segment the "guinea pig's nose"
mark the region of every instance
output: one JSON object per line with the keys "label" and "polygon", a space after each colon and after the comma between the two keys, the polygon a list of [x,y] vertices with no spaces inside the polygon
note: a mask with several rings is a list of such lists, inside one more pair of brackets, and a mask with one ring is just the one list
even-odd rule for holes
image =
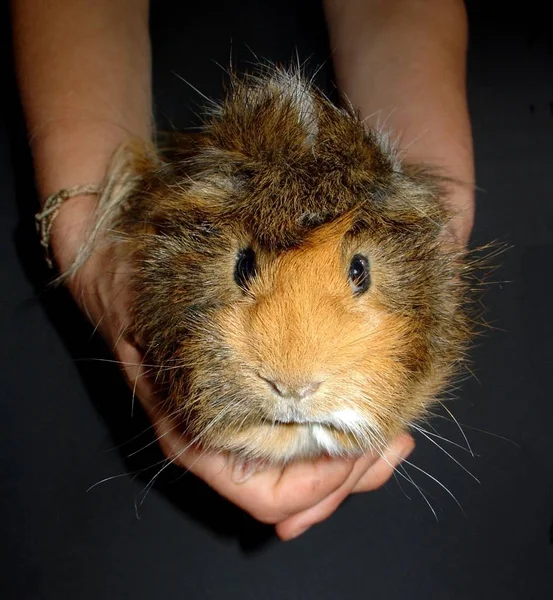
{"label": "guinea pig's nose", "polygon": [[278,380],[274,380],[263,377],[260,377],[267,382],[272,391],[284,398],[288,398],[303,399],[315,393],[319,389],[321,382],[314,381],[298,386],[289,386]]}

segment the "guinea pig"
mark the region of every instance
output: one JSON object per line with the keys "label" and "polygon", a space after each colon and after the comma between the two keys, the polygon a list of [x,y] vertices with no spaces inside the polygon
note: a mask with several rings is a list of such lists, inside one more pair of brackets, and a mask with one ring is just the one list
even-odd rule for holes
{"label": "guinea pig", "polygon": [[164,394],[167,412],[177,416],[189,439],[208,450],[227,452],[241,460],[261,460],[275,465],[322,455],[354,455],[383,449],[391,438],[424,416],[462,364],[470,334],[464,252],[448,240],[446,229],[450,218],[443,179],[428,168],[404,163],[384,134],[367,127],[352,108],[336,106],[297,71],[277,68],[259,75],[233,76],[225,99],[207,113],[200,132],[177,134],[166,150],[138,143],[121,151],[115,161],[110,184],[127,179],[118,193],[104,193],[99,206],[100,221],[115,234],[112,241],[133,267],[130,282],[134,295],[132,332],[142,343],[146,362],[160,366],[156,378]]}

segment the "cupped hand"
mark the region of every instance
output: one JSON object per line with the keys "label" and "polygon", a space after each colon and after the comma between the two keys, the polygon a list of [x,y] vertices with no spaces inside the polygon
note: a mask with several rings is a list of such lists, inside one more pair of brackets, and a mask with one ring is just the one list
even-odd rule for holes
{"label": "cupped hand", "polygon": [[[78,273],[66,282],[72,295],[93,324],[106,340],[121,366],[124,377],[149,416],[155,430],[160,447],[169,460],[198,476],[220,494],[262,522],[275,525],[278,536],[284,540],[292,539],[330,516],[350,493],[374,490],[383,485],[391,476],[395,467],[414,449],[414,441],[409,434],[399,435],[382,455],[371,454],[355,459],[322,457],[316,460],[297,462],[284,467],[266,467],[250,472],[227,455],[206,452],[189,443],[179,426],[170,416],[160,410],[161,399],[148,375],[148,367],[143,365],[143,358],[137,344],[126,334],[130,321],[132,297],[128,284],[131,267],[118,258],[113,248],[100,246]],[[69,267],[90,220],[95,200],[92,196],[70,199],[60,212],[54,224],[52,242],[55,258],[62,271]]]}

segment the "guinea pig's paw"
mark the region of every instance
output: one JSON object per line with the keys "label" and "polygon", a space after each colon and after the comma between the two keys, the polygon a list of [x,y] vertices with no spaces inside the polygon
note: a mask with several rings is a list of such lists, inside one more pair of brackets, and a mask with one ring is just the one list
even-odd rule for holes
{"label": "guinea pig's paw", "polygon": [[233,459],[231,479],[236,484],[241,484],[246,482],[254,475],[266,469],[267,465],[265,462],[259,459],[245,459],[237,457]]}

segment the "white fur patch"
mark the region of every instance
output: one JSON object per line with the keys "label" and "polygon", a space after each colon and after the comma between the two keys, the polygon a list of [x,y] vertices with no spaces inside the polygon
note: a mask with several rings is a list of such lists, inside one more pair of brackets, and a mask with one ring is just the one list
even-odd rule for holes
{"label": "white fur patch", "polygon": [[353,409],[344,409],[331,413],[327,419],[329,423],[340,429],[359,430],[367,426],[367,418]]}
{"label": "white fur patch", "polygon": [[329,431],[322,425],[318,424],[311,425],[311,432],[315,440],[320,447],[331,454],[339,451],[339,447],[337,443],[331,435]]}

